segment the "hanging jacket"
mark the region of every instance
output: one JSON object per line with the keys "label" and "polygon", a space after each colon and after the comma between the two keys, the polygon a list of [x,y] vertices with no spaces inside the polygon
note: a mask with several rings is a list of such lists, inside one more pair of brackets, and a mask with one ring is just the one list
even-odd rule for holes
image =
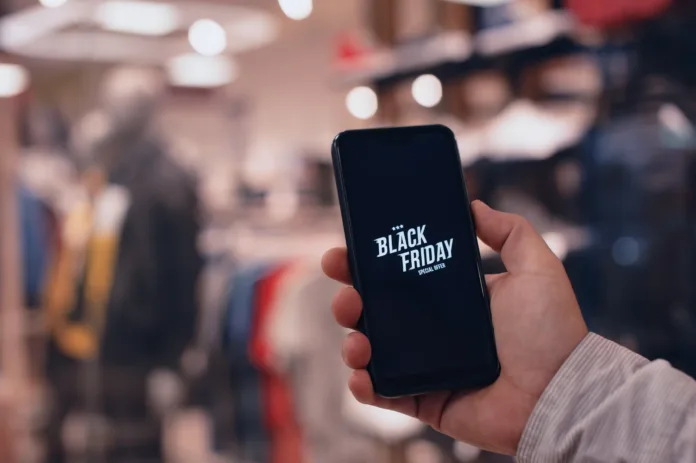
{"label": "hanging jacket", "polygon": [[178,367],[181,354],[195,335],[197,298],[196,285],[203,262],[197,248],[199,225],[197,188],[195,179],[174,162],[156,141],[144,139],[120,151],[116,164],[109,171],[109,180],[128,189],[131,199],[131,206],[125,219],[120,243],[117,267],[110,299],[102,345],[102,359],[105,364]]}

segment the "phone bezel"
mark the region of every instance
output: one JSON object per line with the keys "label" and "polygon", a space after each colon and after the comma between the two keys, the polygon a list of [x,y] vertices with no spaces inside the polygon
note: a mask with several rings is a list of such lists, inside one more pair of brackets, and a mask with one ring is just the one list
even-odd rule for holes
{"label": "phone bezel", "polygon": [[[367,368],[376,393],[384,397],[396,397],[412,395],[441,390],[461,390],[481,388],[490,385],[499,377],[500,369],[496,346],[489,298],[474,224],[469,235],[472,236],[480,285],[488,316],[491,345],[495,358],[495,363],[479,372],[468,370],[450,370],[436,373],[420,374],[396,378],[383,378],[375,371],[371,362]],[[350,206],[347,196],[341,163],[340,142],[343,138],[350,136],[364,136],[376,132],[388,132],[396,136],[403,132],[432,131],[444,132],[451,141],[451,146],[461,178],[461,183],[466,203],[470,203],[465,181],[461,167],[460,158],[455,136],[450,129],[442,125],[417,126],[367,129],[346,131],[336,136],[332,144],[332,158],[349,260],[349,267],[354,286],[362,298],[363,292],[354,249],[353,227],[351,221]],[[356,328],[370,338],[369,328],[365,317],[361,317]],[[470,207],[466,211],[471,217],[470,223],[475,224]]]}

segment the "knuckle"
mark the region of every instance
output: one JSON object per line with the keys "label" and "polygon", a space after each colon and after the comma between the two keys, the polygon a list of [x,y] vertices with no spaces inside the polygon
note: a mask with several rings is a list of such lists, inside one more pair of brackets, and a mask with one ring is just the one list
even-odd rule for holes
{"label": "knuckle", "polygon": [[514,215],[514,228],[517,229],[519,234],[524,236],[530,234],[538,234],[535,228],[530,221],[526,218],[522,216],[518,215]]}
{"label": "knuckle", "polygon": [[531,224],[528,219],[520,215],[514,214],[513,213],[514,219],[514,221],[516,226],[526,230],[527,229],[531,229],[533,228]]}

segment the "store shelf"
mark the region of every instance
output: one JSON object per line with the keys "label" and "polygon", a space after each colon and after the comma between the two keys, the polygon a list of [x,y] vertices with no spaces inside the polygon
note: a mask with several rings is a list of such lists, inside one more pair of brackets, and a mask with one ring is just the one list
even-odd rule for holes
{"label": "store shelf", "polygon": [[457,63],[466,61],[472,56],[473,46],[470,36],[462,32],[450,31],[402,44],[390,50],[382,50],[375,52],[360,60],[353,69],[345,71],[339,76],[338,80],[341,84],[348,85],[357,84],[385,79],[403,74],[409,74],[435,67],[445,63]]}
{"label": "store shelf", "polygon": [[498,56],[545,46],[562,37],[569,37],[575,26],[574,22],[568,13],[564,11],[552,11],[528,20],[502,27],[492,28],[479,32],[475,37],[476,52],[484,56]]}
{"label": "store shelf", "polygon": [[391,83],[425,73],[431,73],[444,77],[458,76],[474,70],[492,67],[497,60],[513,58],[517,55],[526,60],[546,59],[579,51],[583,49],[571,39],[575,26],[571,17],[565,11],[552,11],[528,21],[483,31],[472,37],[463,32],[455,31],[442,32],[435,35],[401,44],[390,50],[377,51],[360,60],[352,68],[342,71],[337,79],[340,84],[345,86],[375,83],[380,84]]}

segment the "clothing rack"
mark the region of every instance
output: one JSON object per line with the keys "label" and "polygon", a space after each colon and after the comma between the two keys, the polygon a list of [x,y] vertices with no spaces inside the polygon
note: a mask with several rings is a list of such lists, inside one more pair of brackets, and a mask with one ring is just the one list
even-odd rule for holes
{"label": "clothing rack", "polygon": [[18,149],[15,112],[16,99],[0,98],[0,225],[0,293],[0,358],[2,385],[0,401],[7,402],[0,404],[5,414],[2,419],[10,434],[13,447],[8,455],[1,453],[6,449],[0,449],[0,460],[15,463],[20,460],[17,454],[18,448],[28,437],[28,429],[21,417],[21,411],[29,400],[27,393],[30,389],[28,382],[27,354],[24,339],[23,289],[20,253],[20,225],[15,176]]}
{"label": "clothing rack", "polygon": [[317,230],[305,229],[292,232],[276,232],[238,226],[231,230],[230,243],[234,256],[241,261],[285,260],[299,258],[316,258],[318,263],[323,252],[335,246],[341,246],[344,242],[341,229]]}

